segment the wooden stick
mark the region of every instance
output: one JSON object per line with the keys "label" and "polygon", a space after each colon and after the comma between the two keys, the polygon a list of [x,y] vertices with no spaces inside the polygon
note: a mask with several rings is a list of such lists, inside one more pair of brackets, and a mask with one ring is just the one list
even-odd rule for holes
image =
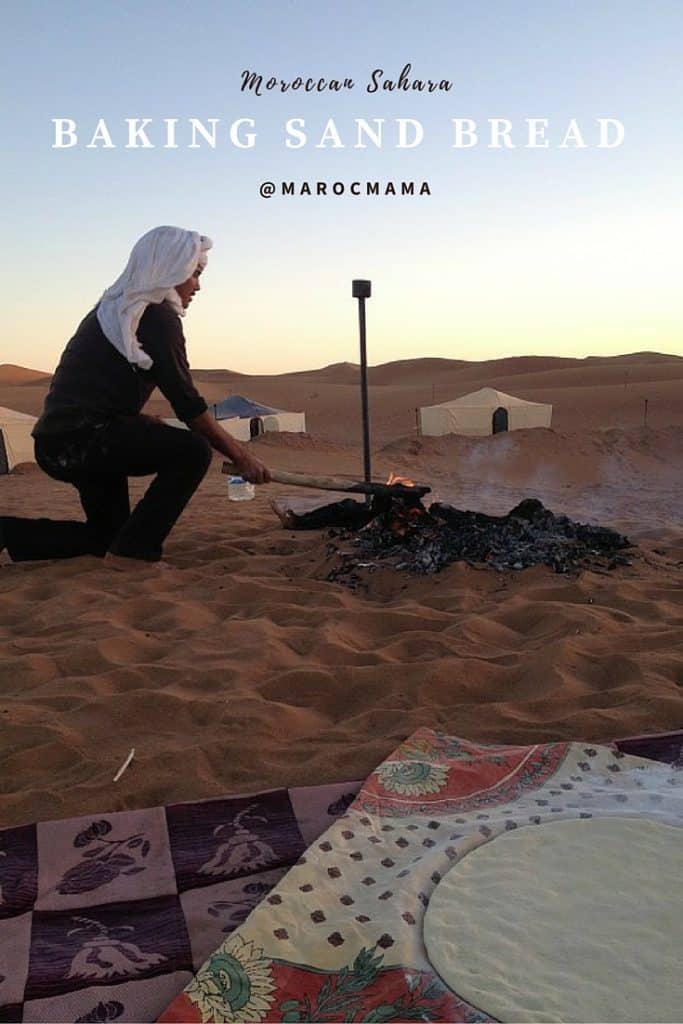
{"label": "wooden stick", "polygon": [[[310,475],[298,472],[291,472],[270,468],[272,482],[296,486],[325,490],[355,493],[384,495],[385,494],[421,496],[430,492],[430,488],[425,485],[416,485],[412,487],[399,484],[388,484],[376,482],[360,482],[342,477]],[[225,461],[222,468],[222,474],[232,474],[236,472],[236,468],[232,463]]]}
{"label": "wooden stick", "polygon": [[135,748],[131,748],[130,752],[124,762],[119,769],[113,779],[113,782],[118,782],[124,773],[131,763],[135,755]]}

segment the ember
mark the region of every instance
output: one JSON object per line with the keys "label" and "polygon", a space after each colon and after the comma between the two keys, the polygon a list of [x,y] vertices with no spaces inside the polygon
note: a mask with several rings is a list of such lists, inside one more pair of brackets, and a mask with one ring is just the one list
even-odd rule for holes
{"label": "ember", "polygon": [[433,503],[428,510],[418,501],[394,500],[374,509],[375,517],[356,533],[345,530],[332,534],[351,544],[352,550],[341,550],[334,544],[327,550],[340,554],[341,564],[332,569],[327,578],[353,584],[357,567],[376,568],[381,563],[416,574],[437,573],[452,562],[485,563],[497,570],[519,570],[537,564],[546,564],[558,573],[567,573],[585,567],[613,567],[630,562],[617,552],[630,546],[627,538],[610,529],[577,523],[563,515],[555,515],[536,499],[526,499],[504,516],[496,517],[458,509],[442,503]]}

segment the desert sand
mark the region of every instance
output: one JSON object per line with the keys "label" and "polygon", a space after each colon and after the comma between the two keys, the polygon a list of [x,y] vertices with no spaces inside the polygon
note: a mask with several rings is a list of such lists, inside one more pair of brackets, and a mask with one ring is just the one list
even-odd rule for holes
{"label": "desert sand", "polygon": [[[0,554],[0,825],[263,789],[364,777],[413,729],[424,724],[488,743],[573,738],[595,741],[683,727],[683,358],[647,353],[601,359],[518,358],[482,363],[421,359],[371,368],[370,387],[374,477],[394,472],[431,485],[435,497],[461,507],[502,514],[524,497],[539,497],[551,510],[624,531],[635,544],[626,566],[562,577],[541,566],[515,573],[457,563],[436,576],[415,577],[390,569],[368,572],[359,591],[325,580],[331,564],[326,533],[284,531],[269,504],[279,498],[304,508],[336,497],[272,484],[259,488],[254,502],[229,503],[219,455],[165,546],[166,573],[147,566],[131,576],[106,570],[98,559],[12,564]],[[322,370],[256,378],[220,370],[194,372],[196,384],[209,402],[235,391],[270,405],[306,410],[308,435],[269,435],[253,443],[261,459],[281,469],[362,476],[357,366],[342,363]],[[414,409],[486,386],[554,405],[553,430],[528,430],[487,438],[418,438]],[[0,479],[0,508],[4,514],[81,518],[76,491],[25,464]],[[39,372],[0,366],[0,405],[38,415],[50,378]],[[136,757],[118,783],[112,779],[133,746]],[[146,411],[172,414],[156,393]],[[137,479],[130,488],[138,496],[147,483]]]}

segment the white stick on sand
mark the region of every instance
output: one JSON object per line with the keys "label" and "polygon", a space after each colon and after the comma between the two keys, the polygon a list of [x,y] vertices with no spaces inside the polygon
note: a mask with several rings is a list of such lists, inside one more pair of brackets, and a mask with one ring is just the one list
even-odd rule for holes
{"label": "white stick on sand", "polygon": [[131,749],[126,759],[119,769],[114,777],[113,782],[117,782],[121,777],[131,763],[135,755],[135,748],[131,748]]}

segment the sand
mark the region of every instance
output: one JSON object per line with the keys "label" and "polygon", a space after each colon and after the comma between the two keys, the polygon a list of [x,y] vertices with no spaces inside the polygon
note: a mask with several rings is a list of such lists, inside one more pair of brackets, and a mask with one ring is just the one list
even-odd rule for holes
{"label": "sand", "polygon": [[[324,579],[329,566],[325,534],[284,531],[269,505],[274,497],[304,506],[331,497],[269,484],[250,503],[229,503],[219,455],[166,545],[167,572],[144,566],[134,576],[108,571],[97,558],[12,565],[0,554],[0,825],[274,787],[361,778],[420,724],[483,741],[524,743],[551,738],[600,739],[683,727],[683,523],[683,359],[649,353],[603,360],[518,359],[483,365],[422,359],[373,368],[371,380],[373,471],[380,478],[393,471],[431,485],[437,498],[485,512],[505,512],[523,497],[537,496],[555,511],[625,531],[638,545],[625,568],[561,577],[542,567],[509,574],[458,564],[431,578],[414,578],[388,569],[367,575],[359,593]],[[355,367],[346,364],[308,373],[255,379],[223,371],[197,371],[194,379],[210,402],[233,390],[269,404],[306,410],[310,435],[269,436],[254,443],[258,455],[273,466],[310,472],[358,474],[362,465]],[[413,406],[460,395],[485,384],[555,406],[553,430],[521,431],[484,439],[415,437]],[[76,492],[25,464],[0,480],[2,513],[81,517]],[[0,366],[0,405],[38,414],[47,380]],[[133,746],[137,755],[118,783],[112,779]],[[154,395],[148,411],[167,413],[164,401]],[[642,428],[644,397],[648,397],[648,428]],[[146,482],[133,481],[132,495],[139,495]]]}

